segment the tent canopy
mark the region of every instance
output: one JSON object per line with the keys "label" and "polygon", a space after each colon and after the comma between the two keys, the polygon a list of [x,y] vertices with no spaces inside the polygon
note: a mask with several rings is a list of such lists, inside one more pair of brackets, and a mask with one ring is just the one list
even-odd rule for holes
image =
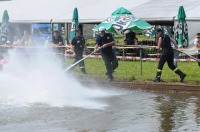
{"label": "tent canopy", "polygon": [[[13,1],[8,1],[0,2],[0,14],[4,14],[3,13],[4,10],[8,10],[10,18],[10,22],[23,23],[49,23],[51,20],[56,23],[63,22],[71,23],[72,16],[74,8],[77,7],[77,8],[79,12],[79,22],[82,23],[97,23],[102,21],[108,16],[116,9],[122,6],[128,9],[135,7],[148,1],[150,0],[139,0],[141,1],[135,0],[87,0],[11,0]],[[1,16],[0,16],[1,19],[3,17]]]}

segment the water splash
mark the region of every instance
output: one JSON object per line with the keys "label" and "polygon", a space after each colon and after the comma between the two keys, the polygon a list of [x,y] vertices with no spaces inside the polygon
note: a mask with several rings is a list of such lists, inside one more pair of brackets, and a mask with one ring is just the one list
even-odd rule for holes
{"label": "water splash", "polygon": [[37,103],[47,104],[51,106],[58,106],[56,107],[67,106],[80,107],[89,108],[102,109],[108,105],[104,102],[99,102],[93,99],[99,97],[105,97],[110,96],[114,93],[109,93],[105,91],[96,89],[89,89],[83,86],[79,83],[76,80],[71,74],[64,73],[61,64],[58,60],[57,56],[53,54],[33,54],[35,55],[22,54],[13,50],[9,52],[9,62],[5,65],[3,70],[0,75],[0,105],[27,105]]}

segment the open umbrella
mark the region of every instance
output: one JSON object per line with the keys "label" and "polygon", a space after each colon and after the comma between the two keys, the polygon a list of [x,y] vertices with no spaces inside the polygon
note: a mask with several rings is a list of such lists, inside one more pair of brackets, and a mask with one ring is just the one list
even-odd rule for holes
{"label": "open umbrella", "polygon": [[71,43],[71,40],[76,36],[76,32],[75,31],[78,27],[79,26],[78,15],[78,10],[79,9],[75,8],[74,9],[72,20],[71,29],[69,39]]}
{"label": "open umbrella", "polygon": [[4,43],[2,44],[6,43],[7,39],[8,41],[8,31],[9,17],[7,10],[5,10],[3,14],[1,25],[1,30],[0,34],[1,40],[0,38],[1,43]]}
{"label": "open umbrella", "polygon": [[98,31],[99,27],[103,26],[104,27],[105,27],[108,32],[118,34],[123,34],[126,29],[129,29],[133,31],[134,32],[142,32],[148,29],[152,28],[152,26],[150,24],[143,20],[138,18],[135,16],[128,10],[122,7],[119,8],[113,12],[111,16],[109,17],[104,21],[98,25],[92,30],[97,31]]}
{"label": "open umbrella", "polygon": [[182,6],[180,6],[178,12],[178,22],[175,28],[175,39],[177,42],[179,47],[188,47],[189,43],[188,34],[188,27],[186,21],[186,15],[184,9],[184,7]]}

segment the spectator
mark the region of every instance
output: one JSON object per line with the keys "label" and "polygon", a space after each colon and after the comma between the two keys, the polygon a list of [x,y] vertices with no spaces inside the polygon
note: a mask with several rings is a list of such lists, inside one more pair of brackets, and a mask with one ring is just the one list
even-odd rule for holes
{"label": "spectator", "polygon": [[[140,50],[141,52],[141,57],[144,58],[145,53],[143,48],[137,48],[135,49],[136,55],[136,56],[140,57]],[[138,46],[141,45],[138,40],[138,38],[134,38],[134,45]]]}
{"label": "spectator", "polygon": [[20,44],[20,40],[18,35],[14,35],[13,47],[14,46],[19,46]]}
{"label": "spectator", "polygon": [[52,44],[54,48],[54,51],[61,57],[59,57],[62,63],[63,63],[63,68],[65,65],[65,60],[64,51],[65,49],[62,36],[60,35],[59,34],[57,30],[55,30],[54,33],[54,35],[52,39]]}
{"label": "spectator", "polygon": [[[127,45],[134,45],[134,40],[136,37],[135,33],[133,32],[129,29],[125,31],[125,38],[124,43]],[[127,33],[126,34],[126,32],[127,32]]]}
{"label": "spectator", "polygon": [[29,33],[28,33],[25,29],[24,34],[20,42],[20,46],[30,46],[31,44]]}
{"label": "spectator", "polygon": [[[124,34],[125,32],[125,37],[124,44],[127,45],[134,45],[134,40],[136,37],[135,33],[129,29],[125,30]],[[126,49],[125,52],[128,53],[136,53],[136,49],[132,48],[134,49]]]}
{"label": "spectator", "polygon": [[[180,58],[179,57],[179,52],[175,50],[174,51],[174,64],[177,68],[178,66],[176,59]],[[171,45],[173,49],[177,48],[176,45],[177,45],[176,41],[172,42],[174,41],[171,41]],[[172,33],[169,37],[172,39],[174,39],[174,34]]]}
{"label": "spectator", "polygon": [[[194,44],[198,50],[198,57],[196,58],[200,59],[200,33],[198,33],[197,32],[196,37],[194,41]],[[200,62],[198,62],[199,68],[200,66]]]}

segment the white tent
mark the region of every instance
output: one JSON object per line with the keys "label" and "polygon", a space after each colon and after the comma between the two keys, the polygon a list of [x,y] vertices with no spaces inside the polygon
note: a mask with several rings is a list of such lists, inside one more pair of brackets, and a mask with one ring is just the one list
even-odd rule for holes
{"label": "white tent", "polygon": [[100,22],[104,20],[109,16],[110,16],[113,11],[120,7],[123,7],[129,9],[135,7],[148,1],[150,0],[139,0],[141,1],[135,0],[10,0],[12,1],[0,2],[0,18],[2,18],[2,15],[4,10],[8,10],[11,22],[22,23],[49,23],[52,18],[52,22],[71,22],[72,16],[73,11],[75,7],[77,7],[79,12],[79,21],[82,23],[89,23]]}

